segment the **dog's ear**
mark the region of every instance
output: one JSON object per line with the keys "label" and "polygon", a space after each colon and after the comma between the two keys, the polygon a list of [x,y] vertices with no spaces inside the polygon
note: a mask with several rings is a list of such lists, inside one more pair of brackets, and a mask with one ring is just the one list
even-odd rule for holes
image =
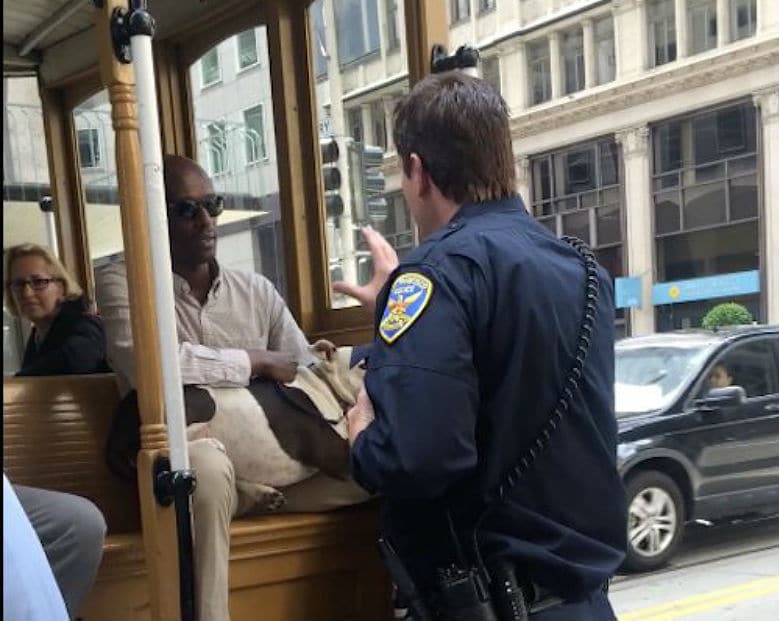
{"label": "dog's ear", "polygon": [[329,362],[331,362],[336,351],[337,347],[331,342],[321,338],[311,345],[311,351],[321,358],[323,357]]}

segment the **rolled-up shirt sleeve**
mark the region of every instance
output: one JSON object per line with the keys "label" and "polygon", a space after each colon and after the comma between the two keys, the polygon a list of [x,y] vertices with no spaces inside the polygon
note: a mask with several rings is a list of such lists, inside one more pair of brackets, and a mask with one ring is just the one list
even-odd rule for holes
{"label": "rolled-up shirt sleeve", "polygon": [[182,381],[185,384],[197,384],[217,386],[245,386],[249,384],[251,369],[250,359],[247,351],[242,349],[214,348],[188,342],[182,342],[179,346],[179,357]]}

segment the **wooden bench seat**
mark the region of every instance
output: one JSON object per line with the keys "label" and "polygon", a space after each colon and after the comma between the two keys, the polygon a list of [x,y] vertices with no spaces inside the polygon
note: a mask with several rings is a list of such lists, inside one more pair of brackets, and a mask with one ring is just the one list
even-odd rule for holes
{"label": "wooden bench seat", "polygon": [[[119,400],[113,374],[103,375],[5,379],[3,420],[4,470],[12,482],[79,494],[93,500],[104,513],[109,529],[97,583],[81,613],[85,621],[150,619],[150,601],[136,487],[117,480],[105,466],[104,445],[108,427]],[[311,514],[284,514],[236,520],[231,527],[230,605],[233,621],[318,621],[377,620],[389,618],[389,582],[376,552],[378,521],[375,503],[327,513]]]}

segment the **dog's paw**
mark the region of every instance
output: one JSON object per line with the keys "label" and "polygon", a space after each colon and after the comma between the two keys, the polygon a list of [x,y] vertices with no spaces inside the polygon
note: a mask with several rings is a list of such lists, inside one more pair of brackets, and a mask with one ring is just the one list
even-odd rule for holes
{"label": "dog's paw", "polygon": [[280,510],[286,502],[286,499],[282,492],[270,486],[257,483],[240,480],[236,482],[236,486],[239,496],[239,513],[243,514],[273,512]]}

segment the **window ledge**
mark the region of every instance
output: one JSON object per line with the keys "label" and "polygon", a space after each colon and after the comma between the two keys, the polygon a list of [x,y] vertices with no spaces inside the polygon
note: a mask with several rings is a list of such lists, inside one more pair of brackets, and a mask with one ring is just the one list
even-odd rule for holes
{"label": "window ledge", "polygon": [[375,59],[379,58],[380,54],[380,49],[376,49],[354,59],[350,60],[346,62],[339,62],[339,66],[341,70],[347,70],[355,67]]}
{"label": "window ledge", "polygon": [[211,88],[218,85],[222,85],[223,81],[221,77],[219,79],[213,82],[211,82],[207,84],[201,84],[201,92]]}
{"label": "window ledge", "polygon": [[261,65],[260,61],[258,59],[258,61],[250,65],[248,65],[242,68],[239,66],[236,72],[236,76],[243,74],[252,70],[260,67]]}

